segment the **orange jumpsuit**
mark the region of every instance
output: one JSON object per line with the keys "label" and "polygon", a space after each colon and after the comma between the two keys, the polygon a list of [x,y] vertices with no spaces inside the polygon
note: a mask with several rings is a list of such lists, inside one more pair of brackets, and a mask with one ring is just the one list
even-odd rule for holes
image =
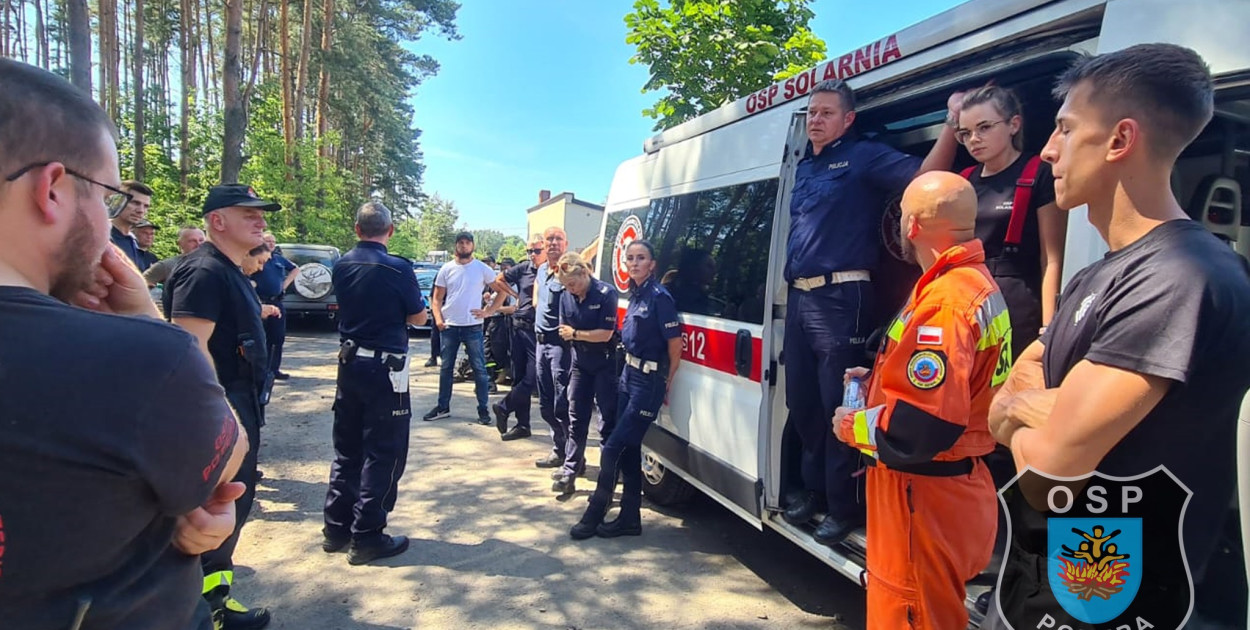
{"label": "orange jumpsuit", "polygon": [[867,408],[835,421],[836,436],[869,456],[866,502],[867,506],[868,623],[870,629],[964,630],[968,623],[965,584],[988,565],[997,529],[997,503],[993,481],[981,457],[992,451],[995,444],[986,420],[994,391],[1005,381],[1012,362],[1010,322],[1004,300],[985,265],[983,245],[976,239],[946,250],[915,285],[907,305],[891,323],[868,384]]}

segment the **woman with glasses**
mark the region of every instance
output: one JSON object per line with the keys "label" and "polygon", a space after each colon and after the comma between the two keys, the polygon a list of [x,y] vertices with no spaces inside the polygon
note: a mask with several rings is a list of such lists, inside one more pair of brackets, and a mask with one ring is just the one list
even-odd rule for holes
{"label": "woman with glasses", "polygon": [[599,433],[602,445],[608,438],[615,424],[617,401],[615,377],[616,317],[618,295],[614,288],[591,276],[590,268],[580,254],[571,251],[562,257],[557,266],[558,279],[565,288],[560,297],[558,334],[573,348],[568,391],[570,406],[570,428],[567,436],[564,467],[552,473],[554,491],[562,496],[575,492],[575,478],[585,470],[585,452],[592,411],[596,403],[600,411]]}
{"label": "woman with glasses", "polygon": [[1020,102],[1012,90],[991,85],[970,92],[964,97],[955,137],[978,163],[963,172],[976,191],[978,199],[976,235],[984,244],[987,266],[1004,295],[1011,316],[1013,356],[1017,356],[1037,337],[1053,316],[1059,292],[1068,216],[1054,204],[1054,184],[1050,166],[1037,156],[1023,154],[1023,126]]}
{"label": "woman with glasses", "polygon": [[[654,276],[656,264],[653,247],[646,241],[636,240],[626,247],[625,262],[629,276],[630,296],[621,331],[621,341],[626,353],[625,367],[618,381],[616,425],[601,448],[598,481],[586,511],[569,532],[573,539],[585,539],[595,535],[606,537],[641,534],[640,512],[642,480],[640,447],[647,430],[658,414],[680,363],[682,349],[681,328],[673,298]],[[623,485],[619,514],[615,520],[605,523],[604,518],[615,490],[618,471]]]}

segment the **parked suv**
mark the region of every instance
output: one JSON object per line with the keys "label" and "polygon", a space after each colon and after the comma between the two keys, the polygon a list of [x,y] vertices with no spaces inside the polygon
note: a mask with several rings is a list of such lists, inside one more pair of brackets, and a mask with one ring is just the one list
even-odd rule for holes
{"label": "parked suv", "polygon": [[282,254],[299,268],[299,274],[283,296],[288,318],[323,318],[327,321],[334,321],[337,315],[338,306],[331,280],[331,271],[335,263],[341,256],[340,250],[334,246],[306,244],[279,244]]}

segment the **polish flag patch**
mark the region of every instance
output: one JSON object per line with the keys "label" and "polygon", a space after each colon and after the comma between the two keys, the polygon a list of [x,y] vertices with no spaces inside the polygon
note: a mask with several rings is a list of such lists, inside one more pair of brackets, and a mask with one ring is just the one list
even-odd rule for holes
{"label": "polish flag patch", "polygon": [[917,345],[942,345],[943,341],[943,331],[940,327],[928,326],[918,326]]}

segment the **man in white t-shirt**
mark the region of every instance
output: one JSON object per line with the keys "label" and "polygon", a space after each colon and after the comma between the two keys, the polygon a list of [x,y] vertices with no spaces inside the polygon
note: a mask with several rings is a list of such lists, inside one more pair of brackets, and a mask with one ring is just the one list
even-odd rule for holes
{"label": "man in white t-shirt", "polygon": [[422,418],[425,422],[450,417],[450,402],[454,368],[459,347],[464,343],[474,375],[477,403],[477,421],[485,426],[492,423],[488,407],[489,375],[486,368],[485,359],[483,320],[497,312],[505,295],[501,291],[489,306],[483,309],[483,292],[491,286],[497,275],[492,268],[473,257],[475,244],[473,235],[467,231],[457,234],[454,247],[455,259],[441,267],[436,277],[432,297],[432,312],[441,337],[440,376],[438,401],[435,407]]}

